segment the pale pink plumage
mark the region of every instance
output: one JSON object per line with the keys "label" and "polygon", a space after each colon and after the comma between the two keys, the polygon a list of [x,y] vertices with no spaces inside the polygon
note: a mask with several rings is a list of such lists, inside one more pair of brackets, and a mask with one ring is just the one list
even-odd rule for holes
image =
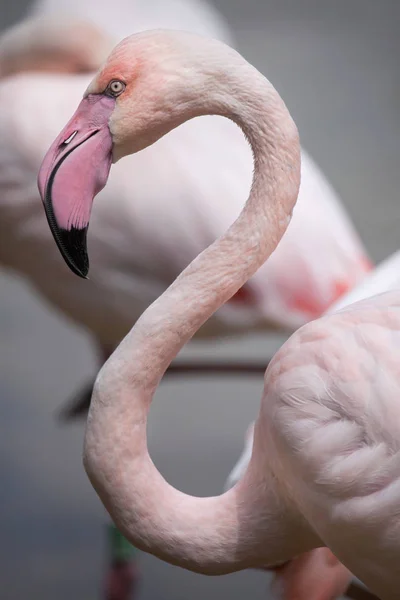
{"label": "pale pink plumage", "polygon": [[[278,352],[266,373],[264,395],[255,428],[253,452],[248,469],[236,486],[218,498],[194,498],[183,494],[166,483],[155,468],[146,449],[146,420],[152,396],[168,365],[182,347],[219,306],[228,300],[272,253],[287,228],[298,194],[300,179],[300,148],[295,126],[283,102],[269,83],[236,53],[220,43],[181,33],[152,32],[131,37],[118,47],[87,92],[100,93],[118,68],[119,77],[140,56],[139,76],[124,98],[118,99],[110,124],[117,157],[129,152],[133,144],[143,144],[199,113],[223,114],[234,119],[247,134],[255,154],[255,173],[250,197],[239,218],[220,239],[200,254],[143,314],[99,373],[88,420],[85,442],[85,466],[95,488],[121,530],[135,545],[168,561],[196,571],[215,574],[278,563],[325,544],[383,600],[394,600],[399,588],[398,452],[400,312],[400,292],[388,292],[302,326]],[[145,89],[150,94],[152,111],[139,103]],[[161,86],[151,89],[153,73],[160,75]]]}
{"label": "pale pink plumage", "polygon": [[[307,583],[313,584],[313,593],[318,595],[318,600],[331,600],[334,588],[336,596],[341,595],[347,587],[351,576],[346,568],[333,560],[332,565],[329,556],[329,550],[317,550],[300,557],[276,571],[276,580],[284,600],[291,600],[294,593],[296,600],[302,600],[302,593],[305,600],[314,600]],[[326,314],[332,314],[348,307],[353,311],[352,304],[361,300],[392,290],[400,290],[400,252],[398,251],[384,261],[377,267],[357,286],[330,307]],[[244,446],[241,455],[228,477],[224,489],[230,489],[242,478],[250,462],[254,438],[254,426],[252,422],[246,433]]]}

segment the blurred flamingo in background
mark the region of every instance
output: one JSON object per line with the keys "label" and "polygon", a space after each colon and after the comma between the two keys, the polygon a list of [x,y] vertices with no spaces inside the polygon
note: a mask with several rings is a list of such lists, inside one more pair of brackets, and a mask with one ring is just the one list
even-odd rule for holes
{"label": "blurred flamingo in background", "polygon": [[[172,26],[230,41],[229,33],[221,18],[202,2],[171,1],[169,9],[166,2],[151,2],[121,2],[120,8],[95,2],[69,3],[64,7],[71,21],[55,19],[61,5],[53,0],[42,0],[33,13],[47,16],[47,24],[34,21],[6,33],[0,45],[0,66],[9,75],[0,85],[0,116],[1,264],[26,277],[45,299],[91,333],[104,360],[142,312],[195,256],[218,236],[239,213],[251,182],[252,156],[242,134],[234,124],[224,119],[203,117],[187,123],[150,148],[118,164],[111,175],[108,187],[99,194],[91,227],[90,244],[93,265],[90,282],[76,280],[55,253],[34,184],[34,178],[45,150],[87,85],[89,76],[84,74],[110,49],[113,36],[139,30],[142,25],[158,27]],[[362,279],[371,267],[367,254],[336,195],[314,162],[303,150],[302,182],[299,199],[290,228],[282,243],[268,262],[253,277],[195,336],[213,337],[280,328],[291,331],[319,315],[335,300]],[[52,61],[44,60],[46,73],[40,72],[46,48],[51,49]],[[98,27],[108,22],[110,31],[104,36]],[[34,257],[40,257],[46,269],[40,269]],[[57,55],[62,74],[48,71],[57,68]],[[81,47],[82,59],[78,61],[76,49]],[[61,42],[57,53],[53,50],[57,39]],[[70,71],[79,63],[79,74]],[[79,28],[72,20],[79,17]]]}
{"label": "blurred flamingo in background", "polygon": [[[53,0],[40,0],[34,5],[29,19],[6,32],[0,40],[0,238],[0,261],[3,266],[20,274],[52,305],[89,331],[95,341],[100,360],[104,361],[143,311],[193,258],[218,236],[239,213],[251,181],[252,156],[242,134],[234,124],[222,119],[204,117],[186,124],[156,145],[117,165],[106,189],[99,194],[91,228],[90,244],[93,264],[90,282],[83,282],[72,276],[55,251],[38,198],[35,180],[38,167],[47,147],[76,104],[91,76],[108,55],[115,41],[132,32],[156,27],[184,29],[214,37],[233,45],[231,33],[220,15],[205,2],[181,0],[118,0],[110,5],[89,0],[63,3]],[[243,335],[252,330],[283,328],[290,331],[320,314],[330,303],[360,280],[370,269],[369,259],[336,195],[312,159],[303,151],[302,184],[298,206],[285,240],[269,262],[197,334],[206,338],[229,334]],[[66,418],[86,414],[92,390],[92,382],[63,410]],[[115,556],[126,556],[129,552],[118,532],[111,530]],[[171,372],[188,372],[185,365],[173,365]]]}
{"label": "blurred flamingo in background", "polygon": [[356,574],[384,599],[395,599],[400,581],[397,566],[399,551],[398,536],[390,534],[398,526],[398,411],[399,373],[400,291],[386,293],[357,303],[301,327],[276,354],[266,374],[264,397],[256,424],[252,456],[243,478],[220,498],[193,498],[167,484],[152,462],[147,450],[146,423],[152,398],[171,361],[211,315],[240,290],[276,248],[289,225],[300,188],[300,148],[297,129],[283,101],[269,82],[237,53],[220,42],[182,32],[154,31],[130,36],[118,45],[87,89],[82,101],[45,156],[37,179],[50,227],[64,260],[77,275],[87,276],[86,234],[94,195],[106,184],[111,163],[151,145],[182,123],[203,114],[228,116],[245,131],[254,153],[254,177],[247,203],[228,231],[199,255],[139,319],[102,368],[96,382],[86,428],[84,462],[91,481],[110,514],[127,537],[140,548],[174,564],[198,572],[214,575],[281,563],[310,550],[327,545]]}

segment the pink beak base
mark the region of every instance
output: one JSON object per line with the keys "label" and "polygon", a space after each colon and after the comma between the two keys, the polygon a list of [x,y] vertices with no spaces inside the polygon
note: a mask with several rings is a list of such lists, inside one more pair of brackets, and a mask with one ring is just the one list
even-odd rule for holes
{"label": "pink beak base", "polygon": [[112,161],[112,137],[107,123],[115,106],[115,99],[105,95],[97,95],[91,94],[82,100],[72,118],[53,143],[42,162],[38,177],[38,186],[52,234],[65,261],[72,271],[85,279],[89,269],[86,240],[93,199],[106,185]]}

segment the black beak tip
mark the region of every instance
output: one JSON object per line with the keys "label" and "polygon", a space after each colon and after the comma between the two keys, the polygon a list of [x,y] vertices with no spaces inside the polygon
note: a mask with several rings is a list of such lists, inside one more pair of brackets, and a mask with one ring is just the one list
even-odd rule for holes
{"label": "black beak tip", "polygon": [[63,258],[73,273],[84,279],[88,279],[89,263],[86,240],[88,227],[80,228],[70,227],[72,228],[68,230],[52,226],[51,229],[55,240]]}
{"label": "black beak tip", "polygon": [[89,268],[87,259],[87,255],[86,257],[86,265],[80,268],[74,263],[70,260],[65,259],[72,272],[76,273],[75,274],[83,279],[87,280],[89,279],[88,274]]}
{"label": "black beak tip", "polygon": [[73,227],[69,230],[60,229],[59,234],[60,242],[59,246],[64,259],[70,268],[75,274],[84,279],[88,279],[89,265],[86,242],[87,232],[87,227],[81,229]]}

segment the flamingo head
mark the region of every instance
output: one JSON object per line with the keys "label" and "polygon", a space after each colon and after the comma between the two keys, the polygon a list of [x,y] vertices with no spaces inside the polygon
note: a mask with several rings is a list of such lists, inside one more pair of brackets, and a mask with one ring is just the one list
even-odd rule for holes
{"label": "flamingo head", "polygon": [[196,70],[186,68],[190,45],[171,32],[146,32],[131,36],[122,41],[113,51],[103,67],[92,81],[72,118],[56,139],[46,154],[39,172],[38,184],[51,230],[63,257],[73,272],[82,277],[88,276],[89,264],[86,247],[86,237],[93,200],[106,184],[112,163],[127,155],[147,147],[176,126],[196,114],[194,107],[201,91],[193,91],[193,80],[196,81]]}
{"label": "flamingo head", "polygon": [[112,68],[103,69],[95,78],[86,92],[75,113],[53,143],[45,156],[39,171],[38,185],[51,231],[62,255],[67,264],[76,275],[86,278],[89,268],[86,239],[93,199],[103,188],[107,181],[113,158],[114,141],[110,125],[110,119],[127,88],[131,82],[130,71],[112,62]]}
{"label": "flamingo head", "polygon": [[[215,77],[215,72],[218,68],[218,54],[235,52],[219,42],[180,32],[157,31],[135,34],[125,39],[115,48],[103,67],[92,81],[74,115],[47,152],[39,172],[38,184],[51,230],[63,257],[74,273],[85,278],[89,268],[86,246],[86,237],[93,200],[106,184],[112,162],[149,146],[171,130],[190,118],[207,113],[206,107],[202,100],[215,84],[223,86],[226,79]],[[213,61],[209,69],[210,53]],[[221,100],[221,114],[225,113]],[[218,98],[223,98],[223,93],[219,93]]]}

